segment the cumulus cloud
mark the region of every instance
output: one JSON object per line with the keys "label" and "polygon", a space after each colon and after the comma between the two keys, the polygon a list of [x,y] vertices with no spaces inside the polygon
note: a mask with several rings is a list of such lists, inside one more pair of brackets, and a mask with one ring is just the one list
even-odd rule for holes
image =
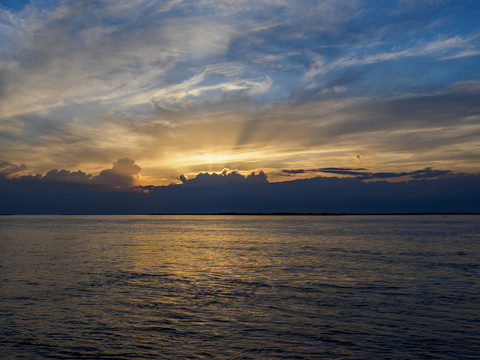
{"label": "cumulus cloud", "polygon": [[133,159],[127,158],[122,158],[113,163],[113,167],[110,169],[106,169],[100,172],[100,174],[96,176],[91,179],[92,184],[97,184],[106,185],[114,187],[131,187],[137,185],[139,179],[139,175],[141,171],[141,167],[137,165]]}
{"label": "cumulus cloud", "polygon": [[82,170],[72,171],[64,169],[59,170],[55,169],[49,170],[45,175],[37,174],[35,176],[27,175],[20,175],[19,173],[23,172],[28,168],[23,164],[19,166],[7,161],[0,161],[0,177],[7,178],[14,180],[37,180],[46,183],[54,184],[65,183],[91,185],[100,185],[111,188],[121,188],[128,189],[136,186],[140,177],[141,167],[137,165],[133,159],[127,158],[121,158],[114,162],[112,168],[103,170],[99,174],[95,176],[88,174]]}
{"label": "cumulus cloud", "polygon": [[267,177],[265,173],[261,171],[257,174],[253,172],[245,176],[241,174],[236,170],[225,169],[220,173],[198,173],[195,177],[191,179],[187,179],[184,175],[180,175],[178,179],[182,182],[183,185],[198,185],[203,186],[224,184],[233,183],[248,183],[252,184],[259,183],[268,183]]}
{"label": "cumulus cloud", "polygon": [[76,171],[71,171],[63,169],[61,170],[55,169],[51,169],[53,170],[48,171],[43,178],[44,181],[51,182],[66,182],[79,183],[88,184],[92,179],[92,175],[86,173],[80,170]]}

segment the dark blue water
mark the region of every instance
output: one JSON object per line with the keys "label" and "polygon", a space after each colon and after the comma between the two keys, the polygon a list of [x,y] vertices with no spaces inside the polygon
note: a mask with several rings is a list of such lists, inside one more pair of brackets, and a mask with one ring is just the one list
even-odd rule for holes
{"label": "dark blue water", "polygon": [[341,216],[337,217],[281,216],[274,217],[238,216],[1,216],[0,224],[0,359],[7,359],[285,359],[472,359],[480,357],[480,216]]}

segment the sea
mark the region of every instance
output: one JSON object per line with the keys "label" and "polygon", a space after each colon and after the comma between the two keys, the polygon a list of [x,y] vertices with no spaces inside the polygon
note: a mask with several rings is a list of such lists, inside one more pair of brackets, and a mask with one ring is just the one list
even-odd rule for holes
{"label": "sea", "polygon": [[178,215],[92,216],[54,215],[48,216],[0,216],[0,359],[480,359],[480,216],[471,215],[305,216]]}

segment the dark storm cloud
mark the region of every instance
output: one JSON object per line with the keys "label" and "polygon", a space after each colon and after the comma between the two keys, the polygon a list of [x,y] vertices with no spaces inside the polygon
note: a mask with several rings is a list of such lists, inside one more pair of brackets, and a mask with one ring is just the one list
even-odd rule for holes
{"label": "dark storm cloud", "polygon": [[294,170],[282,170],[283,173],[292,174],[302,174],[309,171],[310,170],[296,169]]}
{"label": "dark storm cloud", "polygon": [[[112,168],[103,170],[98,175],[93,176],[80,170],[76,171],[72,171],[64,169],[59,170],[55,169],[49,170],[43,177],[40,173],[35,176],[30,175],[13,177],[11,181],[31,181],[35,180],[43,183],[54,184],[63,183],[101,185],[105,187],[118,188],[131,188],[136,186],[136,182],[141,171],[141,167],[136,164],[134,160],[127,158],[122,158],[114,162]],[[0,161],[0,177],[14,176],[17,173],[27,169],[27,167],[23,164],[19,166],[7,161]]]}
{"label": "dark storm cloud", "polygon": [[282,173],[291,174],[301,174],[310,172],[314,173],[319,172],[335,174],[342,175],[364,175],[367,173],[363,172],[367,169],[360,168],[358,169],[342,168],[321,168],[317,169],[306,169],[282,170]]}
{"label": "dark storm cloud", "polygon": [[116,161],[111,169],[106,169],[100,172],[100,174],[96,176],[91,179],[92,184],[97,184],[110,186],[117,187],[115,186],[124,187],[130,187],[135,185],[139,175],[141,171],[141,167],[135,164],[135,160],[127,158],[123,158]]}
{"label": "dark storm cloud", "polygon": [[261,171],[257,174],[253,172],[245,176],[241,174],[235,170],[231,171],[226,169],[220,174],[214,173],[202,173],[198,174],[195,178],[188,179],[183,175],[179,176],[179,180],[181,181],[183,185],[193,185],[204,186],[224,184],[235,183],[247,183],[251,184],[268,183],[267,177],[265,173]]}
{"label": "dark storm cloud", "polygon": [[335,168],[330,167],[330,168],[307,169],[299,169],[287,170],[289,169],[282,170],[283,173],[292,174],[299,174],[311,172],[314,173],[320,172],[324,173],[328,173],[342,175],[361,175],[363,176],[368,174],[364,168],[353,169],[349,168]]}
{"label": "dark storm cloud", "polygon": [[63,169],[61,170],[55,169],[51,169],[53,170],[48,171],[44,177],[43,176],[44,181],[49,182],[66,182],[81,183],[88,184],[92,179],[92,175],[86,173],[80,170],[76,171],[71,171]]}
{"label": "dark storm cloud", "polygon": [[448,175],[452,173],[451,171],[447,170],[435,170],[430,168],[426,168],[428,169],[415,171],[410,173],[411,174],[413,178],[420,179],[434,178],[435,177]]}
{"label": "dark storm cloud", "polygon": [[[199,213],[244,212],[356,213],[480,212],[480,175],[466,175],[449,173],[448,176],[430,178],[439,174],[430,169],[413,172],[414,176],[421,176],[425,178],[392,183],[385,181],[366,182],[356,178],[328,178],[320,177],[274,183],[269,183],[262,174],[252,174],[254,181],[248,181],[249,176],[240,177],[235,174],[230,177],[222,175],[210,176],[204,174],[190,180],[183,178],[184,184],[165,186],[156,186],[122,188],[90,183],[77,183],[58,180],[58,174],[54,172],[54,180],[40,176],[27,176],[8,179],[0,176],[0,213],[85,213],[92,214],[111,213],[115,214],[132,213]],[[63,174],[67,177],[73,174],[68,172]]]}
{"label": "dark storm cloud", "polygon": [[366,170],[361,168],[359,169],[339,168],[338,168],[324,168],[320,169],[311,170],[314,172],[321,172],[334,174],[345,175],[364,175],[364,172],[361,171]]}
{"label": "dark storm cloud", "polygon": [[426,179],[433,178],[450,175],[453,173],[449,170],[437,170],[430,168],[425,169],[411,172],[391,173],[382,173],[384,172],[376,173],[368,173],[364,175],[363,179],[388,179],[400,177],[410,177],[414,179]]}

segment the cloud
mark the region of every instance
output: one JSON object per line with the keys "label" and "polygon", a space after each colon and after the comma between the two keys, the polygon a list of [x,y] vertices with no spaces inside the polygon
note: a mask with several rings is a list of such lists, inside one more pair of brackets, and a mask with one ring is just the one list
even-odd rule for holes
{"label": "cloud", "polygon": [[[303,75],[303,79],[308,82],[318,75],[322,75],[334,70],[341,68],[372,64],[389,61],[393,61],[408,57],[425,56],[440,55],[451,49],[460,49],[471,46],[472,38],[463,38],[458,36],[447,38],[441,38],[410,48],[399,50],[374,54],[366,56],[358,56],[354,52],[333,61],[327,64],[325,60],[320,56],[316,54],[312,54],[312,60],[310,69]],[[479,53],[474,53],[470,50],[465,50],[459,53],[469,57]],[[441,57],[440,60],[464,57],[453,55]]]}
{"label": "cloud", "polygon": [[245,176],[241,174],[236,170],[224,169],[220,174],[216,173],[201,173],[196,175],[195,178],[187,179],[184,175],[180,175],[178,179],[182,182],[183,185],[189,185],[206,186],[223,184],[236,183],[247,183],[251,184],[268,183],[267,177],[265,173],[261,171],[257,174],[253,172]]}
{"label": "cloud", "polygon": [[[283,0],[253,1],[195,1],[109,0],[97,2],[64,0],[42,9],[43,1],[34,1],[20,12],[0,10],[0,154],[14,163],[28,163],[31,174],[57,168],[82,168],[85,172],[95,174],[113,160],[128,155],[144,164],[142,174],[151,178],[164,171],[163,180],[169,183],[177,174],[211,171],[228,167],[244,172],[261,168],[279,169],[296,168],[310,169],[321,162],[324,167],[356,168],[356,154],[362,154],[362,166],[392,171],[430,167],[475,171],[480,132],[478,124],[478,87],[463,88],[451,86],[465,80],[475,83],[480,76],[477,65],[478,33],[474,3],[362,2],[343,0],[292,2]],[[116,182],[132,184],[128,174]],[[108,174],[94,181],[112,182]]]}
{"label": "cloud", "polygon": [[139,175],[141,171],[141,167],[135,164],[135,160],[128,158],[122,158],[113,163],[113,167],[110,169],[106,169],[100,172],[100,174],[96,176],[91,179],[91,183],[94,184],[106,185],[114,187],[131,187],[137,185],[139,179]]}
{"label": "cloud", "polygon": [[480,51],[478,50],[464,50],[449,56],[442,57],[440,60],[447,60],[458,59],[467,57],[476,56],[480,55]]}
{"label": "cloud", "polygon": [[112,168],[103,170],[98,175],[94,176],[81,170],[73,171],[62,169],[54,169],[47,171],[45,175],[37,174],[36,176],[22,175],[18,174],[28,169],[24,163],[19,166],[7,161],[0,161],[0,177],[15,179],[35,179],[44,183],[56,184],[61,183],[68,183],[92,185],[100,185],[112,188],[123,188],[127,189],[137,186],[140,177],[141,167],[137,165],[133,159],[127,158],[122,158],[114,162]]}
{"label": "cloud", "polygon": [[[0,143],[0,151],[3,157],[15,163],[28,163],[32,172],[44,172],[53,168],[80,168],[91,173],[104,169],[104,165],[91,166],[96,163],[105,164],[126,154],[144,164],[142,174],[152,177],[155,167],[168,173],[167,184],[178,174],[205,171],[213,171],[227,167],[243,171],[262,168],[291,169],[313,169],[321,158],[322,167],[354,168],[359,167],[389,169],[448,168],[458,171],[474,171],[474,157],[479,148],[480,125],[479,88],[478,81],[462,82],[435,92],[420,94],[411,94],[385,99],[351,98],[334,98],[320,99],[306,95],[295,100],[252,109],[249,103],[238,103],[235,111],[225,108],[224,104],[198,103],[196,109],[179,107],[168,114],[160,110],[156,116],[140,119],[127,115],[123,117],[108,115],[87,123],[80,121],[64,124],[62,113],[58,113],[58,118],[30,117],[17,118],[11,126],[18,130],[21,141],[8,134],[10,142]],[[357,154],[362,154],[361,163],[354,163]],[[34,145],[35,152],[28,151]]]}
{"label": "cloud", "polygon": [[233,29],[227,25],[214,24],[204,21],[192,19],[177,19],[166,21],[163,30],[159,35],[165,39],[165,46],[176,55],[187,56],[191,58],[204,58],[208,56],[215,56],[224,54],[228,48]]}
{"label": "cloud", "polygon": [[379,180],[401,178],[405,181],[415,179],[424,179],[437,178],[454,174],[451,170],[442,170],[427,168],[410,172],[401,172],[397,173],[393,172],[370,172],[364,168],[319,168],[317,169],[288,169],[282,170],[282,173],[292,175],[308,173],[322,173],[347,176],[352,176],[356,179],[361,180]]}
{"label": "cloud", "polygon": [[163,89],[155,94],[151,101],[160,112],[160,114],[171,114],[182,110],[187,111],[200,108],[206,102],[210,104],[219,103],[224,103],[226,98],[230,98],[236,100],[248,99],[250,97],[261,95],[267,93],[273,82],[269,76],[255,79],[247,79],[210,84],[204,84],[209,81],[206,77],[207,71],[200,73],[183,82]]}
{"label": "cloud", "polygon": [[6,177],[14,175],[27,169],[26,164],[16,165],[10,162],[2,160],[0,160],[0,177]]}
{"label": "cloud", "polygon": [[43,178],[44,181],[49,182],[67,182],[78,183],[89,184],[92,179],[92,175],[86,173],[80,170],[72,172],[64,169],[60,170],[56,169],[52,169],[46,173],[46,174]]}
{"label": "cloud", "polygon": [[[188,77],[194,77],[205,69],[219,69],[219,64],[236,64],[236,71],[222,71],[223,78],[208,72],[208,80],[198,88],[186,88],[190,95],[212,89],[245,88],[252,97],[267,92],[276,79],[252,64],[250,54],[255,54],[258,44],[272,41],[280,29],[280,38],[297,37],[289,28],[298,24],[298,16],[309,18],[301,32],[309,31],[310,25],[323,32],[334,24],[343,23],[350,17],[346,14],[355,11],[348,1],[326,1],[301,6],[282,1],[228,3],[185,1],[158,2],[144,1],[119,2],[105,1],[101,3],[65,1],[50,9],[36,9],[33,5],[24,11],[16,14],[4,13],[2,19],[5,27],[3,43],[12,45],[4,48],[6,52],[0,59],[0,69],[8,71],[7,96],[3,96],[4,117],[42,111],[63,106],[99,104],[104,107],[122,110],[130,106],[148,104],[151,98],[161,96],[166,89],[185,82]],[[281,20],[282,29],[269,28],[272,16]],[[285,50],[279,47],[279,59],[285,59]],[[289,50],[291,44],[284,40],[281,45]],[[246,51],[235,52],[238,45]],[[252,10],[257,14],[254,20],[251,16]]]}
{"label": "cloud", "polygon": [[[8,83],[2,85],[4,95],[0,99],[4,109],[3,117],[19,115],[34,111],[45,111],[62,106],[96,103],[104,107],[114,105],[118,108],[140,104],[148,104],[151,98],[159,89],[169,85],[169,81],[163,76],[176,67],[179,61],[194,61],[212,56],[220,56],[227,51],[232,31],[227,24],[213,24],[199,18],[188,19],[178,14],[161,21],[156,17],[174,6],[174,1],[167,10],[160,4],[149,1],[138,1],[124,5],[135,9],[123,12],[113,12],[113,8],[117,9],[123,5],[109,2],[94,3],[65,1],[58,8],[41,12],[32,10],[8,16],[8,28],[12,30],[4,36],[12,44],[10,53],[5,54],[6,61],[0,60],[0,69],[8,73]],[[137,25],[137,18],[142,18],[141,25]]]}
{"label": "cloud", "polygon": [[363,175],[366,173],[362,172],[366,169],[361,168],[357,169],[345,168],[324,168],[320,169],[310,170],[309,171],[335,174],[344,175]]}
{"label": "cloud", "polygon": [[312,170],[296,169],[291,169],[287,170],[282,170],[283,173],[290,174],[302,174],[310,171]]}
{"label": "cloud", "polygon": [[423,170],[418,170],[410,173],[414,179],[420,179],[437,178],[435,177],[450,175],[452,172],[449,170],[435,170],[431,168],[427,168]]}
{"label": "cloud", "polygon": [[[366,181],[356,178],[319,177],[272,183],[268,182],[264,173],[242,175],[235,171],[225,171],[220,174],[199,174],[193,179],[182,178],[183,184],[164,186],[149,186],[138,188],[122,188],[93,183],[62,181],[72,176],[86,177],[84,172],[54,171],[48,176],[25,176],[8,178],[0,177],[0,213],[31,214],[53,214],[57,213],[76,214],[127,214],[150,213],[219,213],[224,212],[267,213],[272,212],[325,213],[401,213],[442,212],[480,212],[480,174],[456,174],[452,172],[426,169],[411,172],[416,179],[398,182],[376,181]],[[139,171],[133,162],[124,159],[112,167],[121,172],[130,173]]]}
{"label": "cloud", "polygon": [[295,174],[314,173],[328,173],[340,175],[357,175],[363,176],[367,175],[364,168],[355,169],[347,168],[320,168],[318,169],[286,169],[282,170],[282,173],[293,175]]}

